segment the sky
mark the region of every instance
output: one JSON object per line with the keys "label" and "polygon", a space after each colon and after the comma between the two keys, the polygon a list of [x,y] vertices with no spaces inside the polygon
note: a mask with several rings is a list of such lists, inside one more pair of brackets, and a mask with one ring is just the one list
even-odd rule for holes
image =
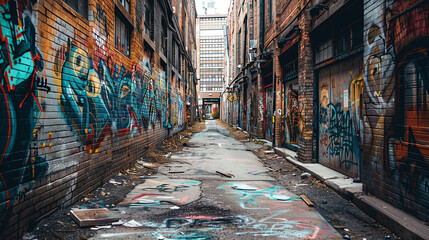
{"label": "sky", "polygon": [[207,3],[212,1],[215,3],[215,7],[217,11],[216,13],[221,14],[227,14],[228,12],[228,8],[230,4],[230,0],[195,0],[196,4],[197,11],[198,15],[203,15],[204,13],[202,6],[204,1],[207,7]]}

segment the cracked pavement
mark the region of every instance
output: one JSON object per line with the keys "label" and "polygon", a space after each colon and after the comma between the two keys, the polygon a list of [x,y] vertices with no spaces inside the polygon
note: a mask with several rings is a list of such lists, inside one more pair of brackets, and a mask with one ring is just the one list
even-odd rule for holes
{"label": "cracked pavement", "polygon": [[[308,206],[301,198],[281,186],[267,173],[267,169],[250,150],[261,148],[258,144],[239,142],[229,136],[229,131],[212,121],[206,121],[206,129],[202,132],[193,135],[187,147],[171,156],[171,161],[160,166],[156,175],[143,177],[145,182],[136,186],[115,208],[111,209],[125,222],[132,220],[137,222],[135,227],[118,226],[108,229],[99,229],[91,239],[250,239],[342,239],[335,229],[313,208]],[[217,171],[230,176],[220,175]]]}

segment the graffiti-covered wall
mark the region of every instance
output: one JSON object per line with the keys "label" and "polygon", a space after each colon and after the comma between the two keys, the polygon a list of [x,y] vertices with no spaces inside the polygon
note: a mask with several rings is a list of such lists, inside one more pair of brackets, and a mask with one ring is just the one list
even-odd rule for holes
{"label": "graffiti-covered wall", "polygon": [[424,0],[414,1],[373,1],[365,1],[364,14],[364,56],[365,72],[364,76],[365,94],[363,110],[364,118],[364,166],[362,179],[368,192],[408,211],[423,220],[428,221],[429,217],[429,155],[429,24],[429,2]]}
{"label": "graffiti-covered wall", "polygon": [[318,155],[320,163],[354,178],[358,178],[358,168],[361,160],[362,150],[360,138],[362,129],[361,118],[359,113],[360,105],[360,99],[363,91],[362,66],[362,53],[324,68],[320,69],[318,73],[319,83],[319,150]]}
{"label": "graffiti-covered wall", "polygon": [[[28,222],[54,209],[67,206],[79,199],[82,194],[92,190],[128,164],[141,157],[149,146],[159,142],[170,134],[181,130],[185,124],[184,93],[183,83],[179,84],[170,78],[170,61],[160,60],[158,43],[162,37],[158,27],[153,29],[153,40],[151,44],[144,43],[142,19],[132,10],[119,16],[118,9],[124,8],[113,1],[94,1],[88,8],[88,17],[81,15],[61,0],[37,2],[33,0],[0,1],[0,70],[0,233],[7,236],[26,226]],[[167,17],[156,0],[152,10],[159,12],[154,15],[153,23],[161,25],[161,19]],[[118,21],[125,21],[129,32],[128,39],[117,35]],[[137,6],[144,5],[144,0],[137,0]]]}
{"label": "graffiti-covered wall", "polygon": [[282,130],[281,135],[282,145],[294,149],[296,149],[302,133],[304,127],[304,123],[303,119],[301,115],[302,107],[303,103],[299,104],[298,97],[299,88],[297,79],[294,80],[283,82],[282,97],[282,107],[283,111],[282,120]]}

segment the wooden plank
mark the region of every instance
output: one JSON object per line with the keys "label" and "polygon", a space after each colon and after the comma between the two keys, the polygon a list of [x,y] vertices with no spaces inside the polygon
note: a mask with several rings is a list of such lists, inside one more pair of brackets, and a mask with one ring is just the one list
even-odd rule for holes
{"label": "wooden plank", "polygon": [[300,195],[300,196],[302,199],[308,206],[313,207],[314,207],[314,204],[304,195]]}
{"label": "wooden plank", "polygon": [[61,240],[66,240],[66,238],[65,238],[61,235],[52,229],[48,230],[56,237]]}
{"label": "wooden plank", "polygon": [[260,159],[257,160],[262,163],[265,167],[270,168],[271,168],[270,165],[266,164],[265,162]]}
{"label": "wooden plank", "polygon": [[113,212],[105,208],[98,208],[96,209],[82,209],[70,210],[71,214],[71,216],[76,223],[81,227],[94,226],[109,224],[116,221],[120,220],[120,217],[116,216]]}
{"label": "wooden plank", "polygon": [[224,176],[229,178],[233,177],[233,175],[228,173],[225,173],[218,171],[215,172],[217,173]]}

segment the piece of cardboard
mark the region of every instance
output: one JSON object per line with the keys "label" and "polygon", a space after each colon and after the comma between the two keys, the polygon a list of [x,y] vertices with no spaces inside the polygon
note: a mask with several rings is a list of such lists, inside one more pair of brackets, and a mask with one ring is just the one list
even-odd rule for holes
{"label": "piece of cardboard", "polygon": [[99,208],[95,209],[80,209],[70,210],[71,214],[71,216],[73,219],[80,227],[97,226],[108,224],[120,220],[120,217],[118,216],[113,212],[105,208]]}

